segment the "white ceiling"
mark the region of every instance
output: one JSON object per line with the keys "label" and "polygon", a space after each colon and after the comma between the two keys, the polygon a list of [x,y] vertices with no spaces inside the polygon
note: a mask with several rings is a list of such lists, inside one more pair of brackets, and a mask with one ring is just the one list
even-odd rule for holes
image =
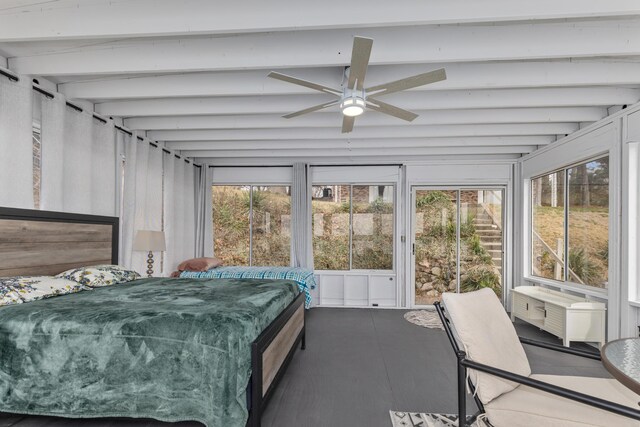
{"label": "white ceiling", "polygon": [[[455,0],[325,0],[321,1],[277,0],[212,1],[208,0],[60,0],[56,1],[2,0],[0,4],[0,52],[12,71],[53,80],[69,99],[92,101],[98,114],[124,118],[128,128],[148,131],[148,136],[190,156],[222,162],[256,163],[267,157],[289,161],[295,158],[390,161],[400,159],[468,157],[513,158],[532,151],[601,118],[613,109],[640,101],[640,2],[636,0],[539,0],[534,2]],[[333,87],[339,87],[350,58],[353,35],[374,38],[366,85],[370,86],[445,67],[448,80],[385,97],[384,101],[420,114],[412,124],[370,110],[356,120],[354,133],[340,134],[341,116],[337,108],[285,120],[281,115],[334,99],[322,93],[265,77],[271,69]]]}

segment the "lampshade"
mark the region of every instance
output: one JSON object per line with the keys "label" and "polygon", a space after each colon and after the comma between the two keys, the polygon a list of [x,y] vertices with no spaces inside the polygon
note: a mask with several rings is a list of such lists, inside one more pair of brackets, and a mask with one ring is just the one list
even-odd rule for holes
{"label": "lampshade", "polygon": [[134,240],[133,246],[133,250],[138,251],[165,251],[166,249],[165,239],[164,232],[160,231],[138,230]]}

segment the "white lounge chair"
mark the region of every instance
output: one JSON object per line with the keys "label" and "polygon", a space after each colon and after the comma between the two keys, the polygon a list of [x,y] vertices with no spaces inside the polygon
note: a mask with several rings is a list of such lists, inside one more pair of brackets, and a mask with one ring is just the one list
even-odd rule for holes
{"label": "white lounge chair", "polygon": [[[603,427],[640,427],[640,396],[612,379],[570,376],[532,374],[522,343],[534,345],[575,355],[599,360],[598,354],[518,338],[514,327],[498,298],[492,290],[484,289],[462,294],[443,293],[442,304],[435,305],[458,359],[458,404],[460,420],[466,420],[466,385],[469,384],[481,413],[485,413],[490,423],[495,427],[527,427],[531,426],[562,427],[596,426]],[[469,422],[476,419],[477,413]]]}

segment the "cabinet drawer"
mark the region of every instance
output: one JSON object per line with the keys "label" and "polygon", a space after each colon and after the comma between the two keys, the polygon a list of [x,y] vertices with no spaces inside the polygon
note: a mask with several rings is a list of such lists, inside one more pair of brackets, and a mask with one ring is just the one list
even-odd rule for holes
{"label": "cabinet drawer", "polygon": [[564,336],[565,320],[565,310],[560,307],[550,304],[545,304],[545,310],[544,329],[551,333],[555,335]]}

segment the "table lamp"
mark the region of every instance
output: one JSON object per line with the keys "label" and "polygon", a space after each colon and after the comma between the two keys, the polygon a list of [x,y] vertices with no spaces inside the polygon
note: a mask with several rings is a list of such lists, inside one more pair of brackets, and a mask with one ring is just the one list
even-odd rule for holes
{"label": "table lamp", "polygon": [[138,251],[148,251],[147,267],[148,267],[147,271],[148,277],[152,277],[153,273],[153,265],[154,261],[153,256],[153,251],[165,251],[166,248],[164,232],[160,231],[138,230],[133,245],[133,250]]}

